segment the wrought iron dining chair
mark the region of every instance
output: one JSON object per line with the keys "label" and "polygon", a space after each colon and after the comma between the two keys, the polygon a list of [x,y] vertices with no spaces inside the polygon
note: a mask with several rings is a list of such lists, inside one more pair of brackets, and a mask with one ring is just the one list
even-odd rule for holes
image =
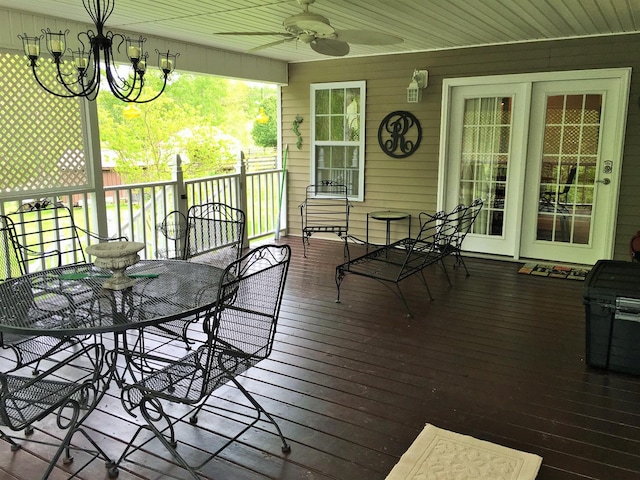
{"label": "wrought iron dining chair", "polygon": [[42,201],[34,204],[30,204],[7,216],[13,222],[15,233],[15,244],[24,274],[65,265],[82,264],[87,262],[81,235],[97,241],[106,241],[127,240],[126,236],[103,237],[77,225],[74,219],[72,211],[62,203],[53,201],[49,202]]}
{"label": "wrought iron dining chair", "polygon": [[[269,356],[272,350],[291,253],[290,246],[265,245],[252,250],[226,268],[213,308],[204,318],[203,330],[208,338],[196,349],[180,359],[167,358],[140,353],[147,365],[155,364],[157,368],[150,372],[143,372],[139,381],[122,389],[122,403],[129,412],[139,409],[145,422],[136,432],[111,473],[117,475],[118,465],[141,447],[134,444],[140,433],[146,430],[152,432],[175,459],[195,480],[200,478],[196,472],[262,418],[273,425],[282,443],[282,451],[286,453],[291,449],[275,420],[239,382],[236,377]],[[203,449],[211,453],[197,466],[190,465],[177,450],[175,427],[177,420],[170,410],[170,404],[190,405],[194,407],[189,418],[191,424],[198,423],[198,414],[215,410],[215,401],[209,402],[213,391],[230,381],[235,385],[251,404],[255,412],[237,434],[217,448],[206,445]]]}
{"label": "wrought iron dining chair", "polygon": [[[40,295],[34,294],[30,279],[12,281],[10,295],[0,295],[0,316],[5,319],[14,318],[32,318],[34,323],[59,314],[58,307],[53,308],[51,303],[47,301],[47,295],[44,291]],[[16,363],[18,367],[34,364],[33,373],[38,374],[40,361],[55,352],[75,342],[72,338],[58,338],[46,336],[30,336],[0,332],[0,347],[12,350],[16,358]],[[15,228],[11,219],[4,215],[0,215],[0,280],[0,284],[8,279],[21,277],[24,273],[23,264],[20,259],[15,238]],[[29,254],[35,257],[35,252]]]}
{"label": "wrought iron dining chair", "polygon": [[241,210],[222,203],[213,202],[199,205],[192,205],[187,212],[187,239],[184,259],[210,264],[223,268],[240,258],[243,252],[245,225],[245,213]]}
{"label": "wrought iron dining chair", "polygon": [[166,215],[160,224],[157,225],[157,230],[161,233],[165,240],[165,245],[159,247],[156,253],[156,257],[160,259],[185,259],[188,224],[186,216],[181,211],[172,211]]}
{"label": "wrought iron dining chair", "polygon": [[[186,260],[212,265],[223,269],[233,262],[240,258],[243,252],[245,225],[245,215],[243,211],[222,203],[212,202],[190,207],[184,224],[179,212],[172,212],[165,220],[165,228],[170,235],[184,235],[183,243],[184,247],[182,258]],[[189,330],[192,325],[200,320],[198,315],[186,318],[174,320],[155,327],[147,328],[143,334],[153,333],[166,338],[174,338],[181,339],[189,351],[193,342],[189,337]]]}
{"label": "wrought iron dining chair", "polygon": [[[11,223],[13,246],[20,265],[21,272],[25,274],[62,266],[88,263],[80,235],[99,241],[127,240],[126,236],[103,237],[77,225],[74,219],[72,210],[62,203],[54,200],[43,199],[36,202],[23,204],[17,211],[5,216]],[[66,288],[62,279],[53,292],[48,292],[43,288],[41,297],[45,298],[47,293],[66,296],[73,299],[73,305],[94,301],[99,293],[88,288],[79,290],[76,282],[74,290]],[[23,355],[29,353],[29,348],[33,346],[32,361],[36,360],[36,356],[45,356],[53,351],[45,348],[36,349],[37,342],[31,341],[30,343],[18,345]],[[78,338],[66,338],[66,343],[77,343],[82,340]],[[60,342],[59,338],[51,340],[44,337],[37,337],[50,343]],[[56,313],[43,308],[43,315]],[[51,345],[55,348],[64,344]]]}
{"label": "wrought iron dining chair", "polygon": [[[63,462],[66,466],[73,462],[71,450],[80,450],[90,454],[91,458],[82,467],[74,469],[76,474],[87,466],[90,462],[99,457],[103,459],[107,468],[112,466],[112,461],[82,427],[83,422],[94,409],[101,398],[101,389],[104,374],[104,346],[93,342],[66,358],[52,360],[52,366],[35,377],[24,376],[20,372],[20,366],[11,371],[0,372],[0,427],[5,427],[15,432],[25,430],[29,436],[33,431],[32,425],[54,414],[57,418],[55,425],[65,433],[60,443],[37,441],[57,448],[46,470],[42,476],[43,480],[49,477],[64,452]],[[19,451],[24,437],[17,437],[0,429],[0,437],[11,445],[11,451]],[[92,447],[75,446],[71,443],[75,434],[82,434]]]}

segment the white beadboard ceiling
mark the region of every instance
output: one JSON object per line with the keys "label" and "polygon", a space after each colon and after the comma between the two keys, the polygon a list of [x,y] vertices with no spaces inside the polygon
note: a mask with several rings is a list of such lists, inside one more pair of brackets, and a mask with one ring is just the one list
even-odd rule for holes
{"label": "white beadboard ceiling", "polygon": [[[431,50],[538,40],[630,33],[640,31],[640,0],[316,0],[309,10],[327,17],[333,27],[339,30],[372,30],[402,37],[404,42],[396,45],[370,46],[351,44],[350,57]],[[296,0],[115,0],[115,10],[108,23],[108,28],[116,32],[120,29],[141,34],[169,38],[196,44],[241,52],[278,40],[279,36],[216,36],[214,32],[243,31],[285,32],[282,23],[286,17],[301,12],[302,8]],[[81,0],[0,0],[0,7],[90,23]],[[258,51],[255,55],[291,62],[312,61],[330,58],[315,52],[307,45],[298,41],[292,41]]]}

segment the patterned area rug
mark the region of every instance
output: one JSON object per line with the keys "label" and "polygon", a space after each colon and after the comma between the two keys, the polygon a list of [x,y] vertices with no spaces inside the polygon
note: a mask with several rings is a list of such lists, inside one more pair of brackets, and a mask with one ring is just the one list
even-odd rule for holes
{"label": "patterned area rug", "polygon": [[552,264],[526,263],[519,269],[519,273],[547,277],[560,278],[574,280],[584,281],[590,270],[589,268],[580,268],[561,265]]}
{"label": "patterned area rug", "polygon": [[385,480],[535,480],[542,461],[542,457],[512,449],[468,436],[455,433],[427,424],[423,430],[391,471]]}

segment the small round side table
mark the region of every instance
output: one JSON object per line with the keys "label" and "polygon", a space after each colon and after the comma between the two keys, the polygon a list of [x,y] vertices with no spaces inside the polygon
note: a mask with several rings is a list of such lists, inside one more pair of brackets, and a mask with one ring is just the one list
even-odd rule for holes
{"label": "small round side table", "polygon": [[411,214],[405,212],[386,210],[382,211],[367,212],[366,237],[366,243],[369,244],[369,220],[370,218],[375,220],[386,221],[386,245],[390,245],[390,222],[408,219],[408,237],[411,237]]}

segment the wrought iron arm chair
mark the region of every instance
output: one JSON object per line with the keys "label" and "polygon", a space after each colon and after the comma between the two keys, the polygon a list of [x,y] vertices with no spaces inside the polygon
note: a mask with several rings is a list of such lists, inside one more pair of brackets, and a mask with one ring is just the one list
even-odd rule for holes
{"label": "wrought iron arm chair", "polygon": [[240,258],[243,252],[245,225],[245,213],[241,210],[222,203],[211,202],[190,207],[187,214],[187,238],[185,254],[185,259],[214,265],[223,268]]}
{"label": "wrought iron arm chair", "polygon": [[103,237],[89,231],[76,224],[71,210],[60,202],[39,202],[27,209],[23,208],[16,212],[8,215],[14,225],[16,249],[20,257],[23,272],[27,273],[65,265],[88,263],[80,236],[80,232],[93,239],[101,241],[128,240],[125,236]]}
{"label": "wrought iron arm chair", "polygon": [[159,248],[156,254],[156,258],[169,259],[186,259],[186,246],[188,226],[188,222],[186,217],[182,212],[176,211],[172,211],[165,216],[161,223],[157,226],[157,230],[164,236],[166,245],[162,248]]}
{"label": "wrought iron arm chair", "polygon": [[348,258],[348,233],[349,215],[351,206],[347,194],[347,187],[334,181],[329,180],[313,185],[306,186],[305,200],[299,206],[301,215],[302,231],[303,254],[306,258],[307,248],[310,242],[310,237],[315,233],[334,233],[344,241],[344,256]]}
{"label": "wrought iron arm chair", "polygon": [[[103,395],[104,355],[104,346],[94,343],[74,353],[63,361],[52,361],[55,365],[35,377],[27,377],[20,374],[19,369],[8,372],[0,372],[0,426],[16,432],[25,429],[30,435],[32,425],[52,414],[58,417],[56,424],[60,429],[66,431],[60,443],[38,442],[58,447],[42,477],[43,480],[49,477],[60,458],[64,452],[63,464],[68,465],[73,461],[71,449],[81,450],[91,454],[91,459],[75,473],[83,469],[94,459],[100,457],[105,461],[107,467],[112,467],[112,461],[106,454],[82,428],[82,423],[95,408]],[[0,437],[10,444],[12,451],[19,451],[21,440],[0,429]],[[83,435],[92,447],[85,448],[76,447],[71,444],[72,438],[78,433]],[[70,369],[74,364],[75,380],[59,380],[71,376]],[[66,373],[58,372],[64,368]]]}
{"label": "wrought iron arm chair", "polygon": [[[222,203],[213,202],[192,206],[188,211],[185,225],[183,222],[184,216],[178,212],[172,212],[164,219],[165,229],[169,235],[184,235],[184,250],[181,258],[186,260],[213,265],[223,269],[241,257],[243,251],[245,226],[245,215],[243,211]],[[146,329],[144,333],[153,333],[164,337],[181,339],[189,350],[193,341],[189,339],[188,332],[191,325],[199,321],[199,316],[194,316],[165,323],[159,326]]]}
{"label": "wrought iron arm chair", "polygon": [[[12,285],[12,291],[0,296],[0,315],[4,318],[12,318],[29,317],[36,321],[59,314],[46,300],[46,291],[35,295],[29,279],[22,281],[15,281]],[[35,363],[33,374],[38,374],[39,362],[48,356],[76,341],[70,338],[61,338],[45,336],[30,336],[0,332],[0,347],[12,350],[16,357],[16,362],[19,367]],[[0,285],[7,279],[21,277],[24,273],[23,264],[20,260],[14,225],[9,217],[0,214],[0,267],[2,271],[0,275]]]}
{"label": "wrought iron arm chair", "polygon": [[[177,360],[143,354],[148,363],[159,365],[155,371],[147,373],[136,383],[122,388],[123,406],[130,412],[138,409],[147,424],[140,426],[118,461],[118,465],[141,447],[135,445],[136,439],[143,430],[150,430],[180,465],[188,471],[191,478],[200,479],[196,472],[262,418],[273,425],[282,443],[282,451],[286,453],[290,448],[275,420],[237,380],[238,376],[271,354],[291,253],[290,246],[265,245],[250,251],[245,256],[228,266],[219,289],[215,305],[203,321],[203,329],[208,339],[192,352]],[[195,425],[201,412],[216,408],[215,402],[207,402],[215,390],[230,380],[250,402],[255,412],[237,434],[195,466],[188,463],[178,452],[175,431],[176,417],[169,412],[170,404],[181,404],[194,406],[189,421]],[[117,464],[110,472],[117,476]]]}

